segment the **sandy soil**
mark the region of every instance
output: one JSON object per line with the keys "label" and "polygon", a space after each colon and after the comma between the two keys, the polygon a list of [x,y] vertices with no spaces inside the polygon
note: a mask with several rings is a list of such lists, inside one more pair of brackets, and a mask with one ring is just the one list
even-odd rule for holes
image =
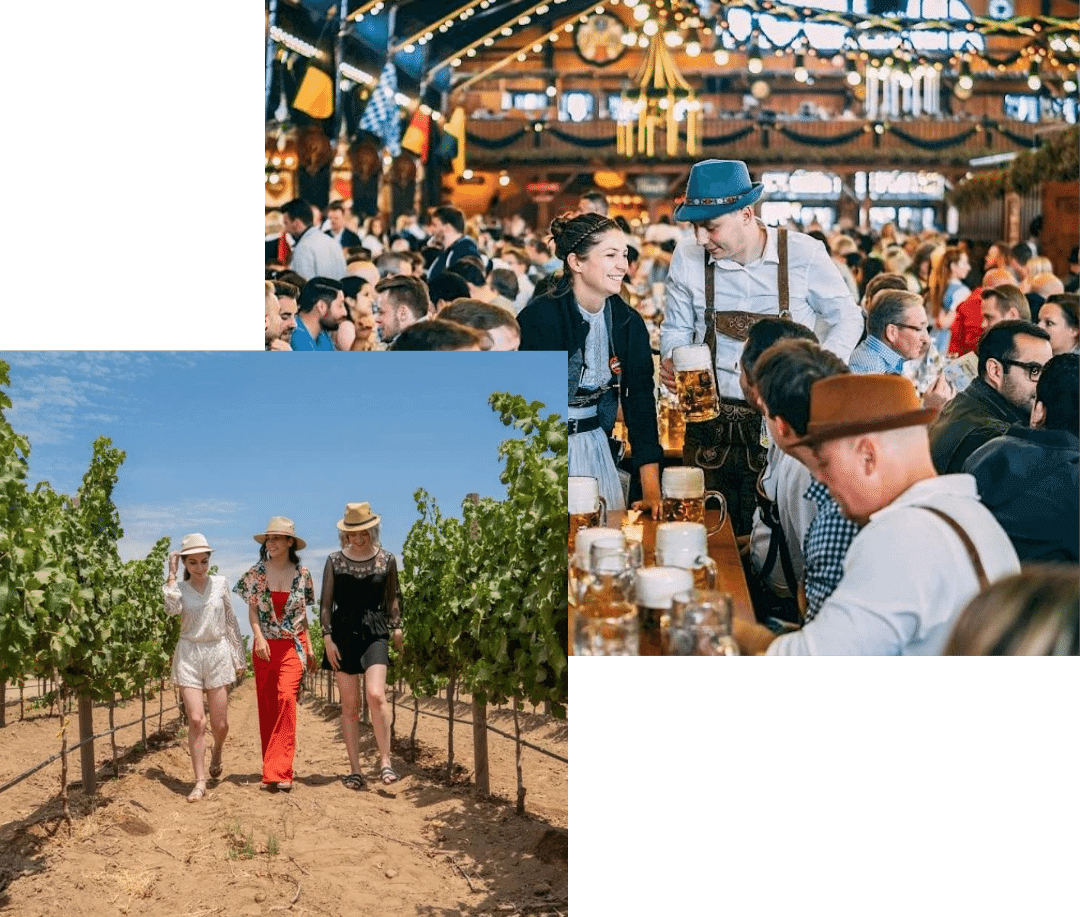
{"label": "sandy soil", "polygon": [[[488,737],[492,798],[480,800],[471,789],[472,749],[471,726],[455,726],[455,777],[452,786],[445,781],[447,722],[431,716],[419,716],[415,757],[407,744],[413,721],[411,698],[398,708],[393,761],[403,780],[385,788],[376,779],[377,756],[370,727],[361,726],[361,753],[369,788],[357,793],[340,784],[347,767],[336,708],[308,695],[299,709],[295,788],[289,795],[262,792],[255,690],[250,679],[232,694],[224,774],[200,803],[185,802],[192,780],[185,733],[177,723],[151,739],[147,752],[133,750],[121,760],[120,779],[113,779],[108,740],[96,744],[100,788],[94,808],[77,787],[70,793],[74,821],[70,831],[59,816],[59,760],[0,796],[0,913],[32,917],[138,914],[201,917],[279,913],[333,915],[551,915],[567,913],[567,764],[526,748],[522,756],[527,816],[516,816],[514,742],[496,735]],[[59,750],[58,719],[40,713],[0,730],[0,785]],[[565,758],[567,754],[567,725],[541,716],[523,716],[523,738]],[[492,710],[488,723],[513,734],[511,713]],[[446,714],[446,701],[421,701],[421,710]],[[138,728],[120,733],[124,745],[138,741]],[[115,720],[122,724],[137,715],[137,704]],[[107,726],[107,712],[95,713],[95,729]],[[72,755],[70,779],[78,780],[78,755]],[[456,715],[468,718],[471,708],[459,702]],[[9,722],[19,714],[8,705]]]}

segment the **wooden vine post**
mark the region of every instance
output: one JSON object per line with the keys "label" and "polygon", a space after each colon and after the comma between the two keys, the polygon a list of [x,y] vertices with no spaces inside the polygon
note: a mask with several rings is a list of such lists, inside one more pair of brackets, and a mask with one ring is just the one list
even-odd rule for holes
{"label": "wooden vine post", "polygon": [[[484,797],[490,796],[487,731],[486,703],[478,700],[474,691],[472,705],[474,764],[475,786],[478,794]],[[475,541],[479,534],[475,520],[470,527],[470,538]],[[469,493],[466,498],[474,504],[479,504],[479,493]]]}
{"label": "wooden vine post", "polygon": [[92,796],[96,790],[95,757],[94,753],[93,700],[85,694],[79,694],[78,700],[79,735],[80,747],[80,759],[83,791],[86,796]]}

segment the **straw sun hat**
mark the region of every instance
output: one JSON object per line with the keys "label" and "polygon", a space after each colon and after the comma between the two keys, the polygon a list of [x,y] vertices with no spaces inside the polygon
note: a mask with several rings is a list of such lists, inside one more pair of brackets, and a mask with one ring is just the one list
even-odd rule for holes
{"label": "straw sun hat", "polygon": [[205,536],[200,533],[193,533],[183,536],[178,554],[184,556],[200,553],[208,553],[214,550],[207,542]]}
{"label": "straw sun hat", "polygon": [[296,550],[303,550],[307,543],[296,535],[293,520],[283,516],[275,516],[270,519],[265,532],[253,536],[258,543],[265,544],[268,535],[284,535],[294,539]]}
{"label": "straw sun hat", "polygon": [[344,516],[336,525],[341,532],[354,532],[366,530],[378,524],[380,520],[379,516],[371,512],[370,504],[366,502],[346,504]]}

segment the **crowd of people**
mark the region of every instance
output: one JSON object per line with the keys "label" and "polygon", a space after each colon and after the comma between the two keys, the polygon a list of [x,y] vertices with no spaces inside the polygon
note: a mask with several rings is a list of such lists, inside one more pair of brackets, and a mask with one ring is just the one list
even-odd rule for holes
{"label": "crowd of people", "polygon": [[288,202],[281,211],[281,230],[267,237],[265,346],[267,350],[462,350],[517,350],[521,336],[516,316],[533,293],[534,283],[544,272],[538,268],[530,278],[531,260],[525,249],[505,246],[492,240],[493,227],[467,226],[463,211],[451,206],[436,207],[427,214],[423,226],[413,214],[400,219],[390,234],[381,218],[372,216],[350,229],[343,202],[330,202],[324,219],[317,208],[300,199]]}
{"label": "crowd of people", "polygon": [[[402,602],[395,556],[379,545],[379,516],[365,503],[349,503],[337,525],[341,549],[326,558],[319,604],[320,627],[324,645],[321,667],[335,672],[341,701],[341,729],[350,769],[341,782],[352,790],[365,788],[359,760],[359,675],[363,677],[378,755],[378,779],[385,785],[399,780],[390,758],[390,714],[385,694],[390,642],[403,649]],[[260,544],[259,559],[232,588],[247,605],[253,640],[251,660],[255,678],[262,753],[262,788],[271,792],[290,792],[293,786],[298,692],[304,669],[313,673],[318,665],[308,631],[307,611],[316,601],[312,576],[297,554],[307,546],[288,517],[276,516],[253,539]],[[228,689],[248,667],[225,576],[209,575],[212,548],[200,532],[183,536],[180,549],[169,556],[169,575],[163,590],[166,612],[181,617],[181,632],[173,660],[172,677],[181,694],[188,720],[188,740],[195,781],[187,800],[195,803],[206,795],[208,779],[205,765],[207,709],[213,741],[208,778],[217,781],[223,773],[223,751],[228,732]],[[181,563],[185,569],[181,582],[176,579]]]}
{"label": "crowd of people", "polygon": [[[662,451],[659,443],[656,401],[678,391],[679,349],[705,346],[719,400],[715,419],[686,423],[682,462],[704,470],[706,489],[722,492],[740,545],[759,624],[735,623],[743,652],[779,654],[940,654],[971,598],[1007,577],[1044,577],[1045,564],[1063,565],[1074,581],[1073,598],[1055,618],[1065,634],[1054,650],[1079,653],[1076,592],[1080,506],[1080,396],[1076,248],[1067,277],[1056,277],[1035,251],[1038,242],[980,244],[928,232],[906,237],[889,224],[877,235],[767,227],[754,214],[763,190],[740,161],[707,160],[694,165],[674,219],[687,226],[667,258],[653,259],[647,279],[663,292],[658,335],[649,333],[654,315],[634,301],[631,248],[619,223],[585,208],[552,222],[551,233],[563,271],[519,315],[522,349],[567,349],[571,475],[594,477],[609,510],[631,507],[659,516]],[[619,415],[631,449],[628,459],[612,436]]]}

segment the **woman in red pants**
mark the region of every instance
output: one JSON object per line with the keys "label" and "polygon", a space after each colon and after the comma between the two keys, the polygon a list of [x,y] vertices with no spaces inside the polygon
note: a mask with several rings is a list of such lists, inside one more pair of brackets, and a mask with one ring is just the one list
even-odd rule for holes
{"label": "woman in red pants", "polygon": [[306,608],[315,601],[312,577],[295,552],[306,547],[306,542],[296,536],[292,520],[279,516],[271,518],[265,532],[253,537],[261,544],[259,561],[236,584],[233,590],[249,604],[249,619],[254,637],[253,658],[263,755],[263,789],[288,792],[292,787],[295,746],[297,694],[304,666],[312,673],[316,667],[307,632]]}

